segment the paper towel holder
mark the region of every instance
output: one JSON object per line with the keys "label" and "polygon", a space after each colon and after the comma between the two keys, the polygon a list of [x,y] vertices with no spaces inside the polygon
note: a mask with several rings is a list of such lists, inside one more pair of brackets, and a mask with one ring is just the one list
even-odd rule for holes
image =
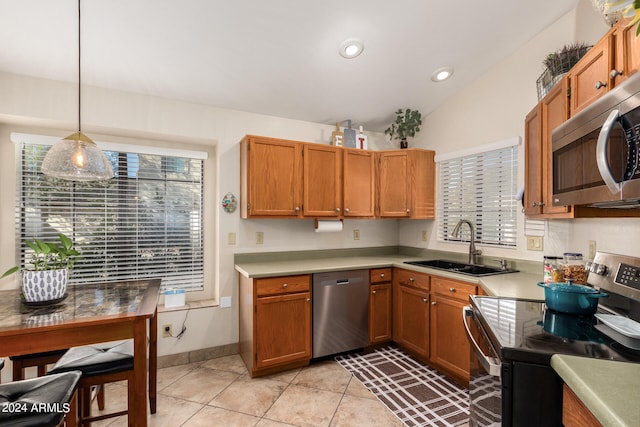
{"label": "paper towel holder", "polygon": [[[320,219],[316,218],[314,220],[314,229],[317,230],[318,228],[319,220]],[[343,223],[343,219],[339,219],[339,220],[335,222],[339,222]]]}

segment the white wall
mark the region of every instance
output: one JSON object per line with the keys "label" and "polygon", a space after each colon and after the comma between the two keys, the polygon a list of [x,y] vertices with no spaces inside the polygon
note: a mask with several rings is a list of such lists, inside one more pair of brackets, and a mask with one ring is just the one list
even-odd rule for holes
{"label": "white wall", "polygon": [[[576,9],[563,17],[510,56],[429,115],[424,121],[417,145],[435,150],[439,154],[463,150],[472,147],[518,136],[524,141],[524,117],[538,103],[536,81],[543,70],[542,61],[548,53],[558,50],[564,45],[578,41],[593,44],[609,29],[588,0],[581,0]],[[542,261],[543,254],[560,255],[566,251],[579,251],[588,255],[588,240],[596,240],[598,250],[623,253],[640,257],[640,246],[634,244],[631,236],[640,234],[640,219],[602,219],[556,220],[548,221],[543,251],[527,251],[524,235],[524,214],[518,213],[518,245],[516,249],[504,249],[481,247],[484,255]],[[437,241],[434,221],[400,222],[400,242],[405,245],[460,252],[466,252],[469,244],[443,243]],[[519,186],[524,185],[524,152],[522,144],[519,150],[519,165],[518,178]],[[428,242],[421,242],[421,230],[427,230],[429,234]]]}

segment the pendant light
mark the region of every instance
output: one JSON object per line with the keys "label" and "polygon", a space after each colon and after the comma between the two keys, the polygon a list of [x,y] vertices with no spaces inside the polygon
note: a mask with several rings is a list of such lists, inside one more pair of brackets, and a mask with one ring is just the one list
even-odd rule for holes
{"label": "pendant light", "polygon": [[46,175],[56,178],[75,181],[88,181],[107,180],[113,177],[113,170],[111,164],[105,155],[95,143],[81,131],[81,27],[80,0],[78,0],[78,131],[68,136],[56,143],[50,148],[42,162],[41,171]]}

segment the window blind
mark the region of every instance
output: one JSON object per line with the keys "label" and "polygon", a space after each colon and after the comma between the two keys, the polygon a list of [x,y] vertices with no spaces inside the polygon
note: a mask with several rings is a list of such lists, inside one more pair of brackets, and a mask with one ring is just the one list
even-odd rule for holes
{"label": "window blind", "polygon": [[506,247],[516,247],[516,225],[517,203],[515,199],[517,174],[517,145],[504,148],[449,159],[438,162],[437,228],[438,227],[438,241],[470,241],[470,229],[464,225],[461,229],[461,238],[450,236],[459,219],[467,219],[474,224],[476,231],[476,243]]}
{"label": "window blind", "polygon": [[[109,181],[95,182],[76,182],[52,179],[40,173],[40,165],[49,148],[47,144],[22,142],[18,144],[20,152],[19,181],[16,213],[18,241],[31,240],[57,241],[57,234],[63,233],[72,238],[81,255],[70,275],[70,283],[83,283],[150,278],[162,278],[162,287],[182,288],[188,290],[202,290],[204,281],[203,266],[203,159],[124,151],[105,151],[112,164],[115,177]],[[26,245],[20,244],[20,259],[23,266],[30,257]]]}

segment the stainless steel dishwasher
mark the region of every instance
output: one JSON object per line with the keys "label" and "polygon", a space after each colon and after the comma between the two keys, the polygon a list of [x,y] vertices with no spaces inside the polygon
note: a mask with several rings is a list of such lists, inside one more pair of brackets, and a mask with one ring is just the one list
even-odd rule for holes
{"label": "stainless steel dishwasher", "polygon": [[356,270],[313,274],[313,357],[315,358],[344,352],[365,347],[368,343],[369,277],[369,270]]}

